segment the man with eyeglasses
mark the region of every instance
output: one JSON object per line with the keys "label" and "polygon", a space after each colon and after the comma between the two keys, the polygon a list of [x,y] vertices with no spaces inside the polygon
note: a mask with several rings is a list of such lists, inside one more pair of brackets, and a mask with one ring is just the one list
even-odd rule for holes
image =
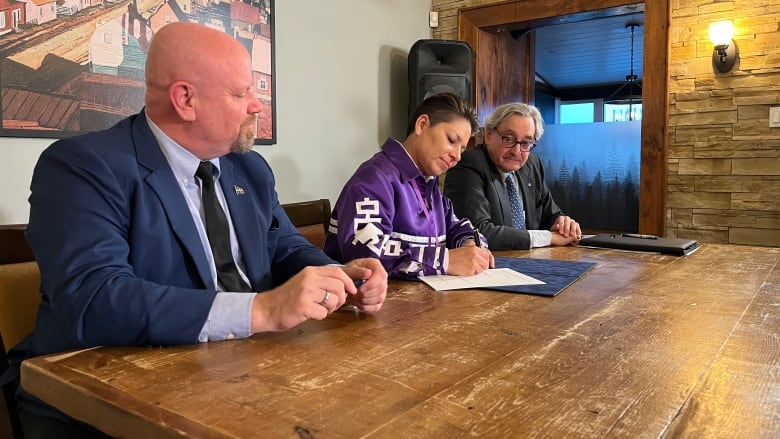
{"label": "man with eyeglasses", "polygon": [[521,103],[510,103],[498,107],[485,121],[485,143],[464,152],[459,163],[447,172],[444,187],[444,194],[451,199],[456,215],[470,220],[487,239],[491,250],[512,249],[524,249],[554,245],[576,245],[581,238],[580,225],[564,213],[555,202],[544,180],[544,170],[541,160],[532,152],[544,130],[542,116],[537,108]]}

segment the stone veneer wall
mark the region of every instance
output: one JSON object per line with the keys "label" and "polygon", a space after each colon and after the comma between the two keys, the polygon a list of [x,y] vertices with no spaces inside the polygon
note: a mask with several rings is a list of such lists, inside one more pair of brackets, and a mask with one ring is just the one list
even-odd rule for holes
{"label": "stone veneer wall", "polygon": [[[780,0],[687,0],[683,2],[673,0],[671,4],[670,104],[667,167],[667,236],[693,238],[705,242],[780,246],[780,128],[769,128],[768,115],[770,106],[780,106]],[[708,39],[708,23],[719,19],[731,19],[735,26],[735,39],[740,53],[740,62],[730,73],[716,73],[711,65],[712,45]],[[506,1],[472,0],[432,0],[432,10],[439,12],[439,27],[433,30],[433,38],[457,40],[457,11],[462,8],[498,4]]]}

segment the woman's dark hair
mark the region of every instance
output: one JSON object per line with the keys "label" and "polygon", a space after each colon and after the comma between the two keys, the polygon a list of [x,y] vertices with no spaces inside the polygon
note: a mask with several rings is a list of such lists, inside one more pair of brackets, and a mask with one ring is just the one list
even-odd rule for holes
{"label": "woman's dark hair", "polygon": [[448,122],[457,117],[462,117],[471,123],[471,136],[475,134],[479,126],[479,124],[474,106],[458,95],[453,93],[439,93],[426,98],[419,104],[410,118],[408,123],[406,136],[408,136],[413,132],[417,120],[422,114],[427,114],[430,120],[432,126],[442,122]]}

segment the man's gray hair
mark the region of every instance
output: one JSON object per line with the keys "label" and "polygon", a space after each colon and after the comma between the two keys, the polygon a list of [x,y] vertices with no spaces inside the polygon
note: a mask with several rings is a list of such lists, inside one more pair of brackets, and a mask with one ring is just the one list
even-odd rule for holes
{"label": "man's gray hair", "polygon": [[486,131],[495,130],[502,121],[508,117],[514,114],[531,117],[535,125],[535,130],[534,141],[538,141],[541,137],[544,131],[544,123],[541,114],[537,108],[523,103],[509,103],[497,107],[493,113],[485,119],[485,127]]}

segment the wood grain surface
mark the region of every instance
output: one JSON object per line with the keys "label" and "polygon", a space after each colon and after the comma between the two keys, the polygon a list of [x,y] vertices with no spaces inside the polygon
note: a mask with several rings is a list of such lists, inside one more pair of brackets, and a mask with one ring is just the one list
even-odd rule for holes
{"label": "wood grain surface", "polygon": [[686,257],[582,248],[545,248],[497,255],[598,262],[595,268],[555,298],[478,290],[436,292],[421,283],[392,281],[387,303],[375,316],[341,310],[323,321],[310,321],[284,333],[262,334],[243,340],[174,347],[105,347],[28,360],[23,364],[22,386],[36,396],[116,437],[290,437],[294,438],[535,437],[708,437],[776,438],[780,429],[780,316],[780,248],[704,244],[698,252]]}

